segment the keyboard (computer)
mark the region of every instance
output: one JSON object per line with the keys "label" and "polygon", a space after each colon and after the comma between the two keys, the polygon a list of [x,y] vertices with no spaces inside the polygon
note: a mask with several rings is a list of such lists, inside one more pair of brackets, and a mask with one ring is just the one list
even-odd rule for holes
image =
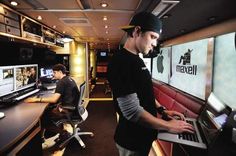
{"label": "keyboard (computer)", "polygon": [[[193,133],[183,132],[185,133],[178,134],[178,136],[180,139],[192,141],[197,142],[199,142],[198,138],[196,134],[197,133]],[[193,121],[186,120],[186,122],[194,126],[194,125]]]}
{"label": "keyboard (computer)", "polygon": [[36,93],[40,91],[40,89],[36,89],[34,90],[29,92],[15,98],[15,100],[17,100],[18,101],[23,99]]}
{"label": "keyboard (computer)", "polygon": [[199,142],[199,141],[196,134],[194,133],[188,133],[184,132],[186,133],[182,133],[178,135],[179,138],[185,140],[194,141],[195,142]]}

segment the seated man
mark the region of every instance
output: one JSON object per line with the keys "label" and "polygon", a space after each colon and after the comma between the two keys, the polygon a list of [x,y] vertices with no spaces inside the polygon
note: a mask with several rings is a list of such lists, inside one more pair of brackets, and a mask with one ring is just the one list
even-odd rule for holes
{"label": "seated man", "polygon": [[57,84],[56,85],[55,93],[48,97],[34,97],[28,98],[24,101],[27,102],[43,102],[50,103],[42,117],[42,127],[45,128],[46,132],[52,132],[55,134],[59,133],[59,140],[58,145],[70,136],[68,132],[67,131],[63,129],[63,125],[62,124],[60,128],[54,123],[60,119],[65,118],[68,114],[69,113],[60,106],[74,106],[76,103],[78,96],[72,91],[77,90],[76,94],[80,93],[79,92],[78,88],[75,82],[71,77],[66,75],[66,67],[61,64],[57,64],[53,66],[53,69],[54,79],[58,80]]}

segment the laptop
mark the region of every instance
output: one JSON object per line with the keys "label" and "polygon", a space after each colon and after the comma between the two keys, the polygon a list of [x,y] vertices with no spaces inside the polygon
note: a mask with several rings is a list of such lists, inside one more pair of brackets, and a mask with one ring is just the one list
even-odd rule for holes
{"label": "laptop", "polygon": [[220,101],[216,97],[213,93],[211,93],[208,99],[207,103],[204,107],[201,113],[197,119],[190,118],[186,118],[186,122],[192,124],[195,130],[195,134],[187,133],[176,134],[165,131],[159,131],[157,137],[160,140],[187,145],[203,149],[206,149],[213,144],[223,127],[224,123],[225,123],[230,112],[230,108],[226,106]]}

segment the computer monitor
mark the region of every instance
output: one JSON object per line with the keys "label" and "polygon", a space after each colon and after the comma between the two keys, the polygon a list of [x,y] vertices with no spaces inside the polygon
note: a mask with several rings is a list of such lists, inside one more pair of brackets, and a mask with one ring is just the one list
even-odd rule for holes
{"label": "computer monitor", "polygon": [[40,78],[43,78],[41,77],[45,78],[49,78],[49,79],[53,78],[53,72],[52,68],[40,68]]}
{"label": "computer monitor", "polygon": [[16,91],[28,88],[34,86],[38,81],[38,65],[36,64],[33,64],[29,65],[20,65],[15,67],[15,85]]}
{"label": "computer monitor", "polygon": [[0,97],[14,92],[15,91],[14,88],[14,66],[1,66],[0,69]]}
{"label": "computer monitor", "polygon": [[100,54],[101,57],[106,57],[107,56],[107,52],[103,51],[101,51]]}
{"label": "computer monitor", "polygon": [[36,64],[30,64],[28,65],[22,65],[4,66],[0,66],[0,97],[22,90],[28,88],[35,86],[38,81],[38,65]]}

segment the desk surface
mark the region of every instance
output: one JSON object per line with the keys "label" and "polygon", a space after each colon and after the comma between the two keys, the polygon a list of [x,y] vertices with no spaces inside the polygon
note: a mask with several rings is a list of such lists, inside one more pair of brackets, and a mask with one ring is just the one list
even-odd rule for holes
{"label": "desk surface", "polygon": [[0,153],[4,152],[6,150],[17,142],[39,122],[40,118],[44,111],[48,103],[26,103],[22,102],[18,104],[8,108],[0,109],[0,111],[1,111],[5,113],[5,117],[1,119],[0,120]]}

